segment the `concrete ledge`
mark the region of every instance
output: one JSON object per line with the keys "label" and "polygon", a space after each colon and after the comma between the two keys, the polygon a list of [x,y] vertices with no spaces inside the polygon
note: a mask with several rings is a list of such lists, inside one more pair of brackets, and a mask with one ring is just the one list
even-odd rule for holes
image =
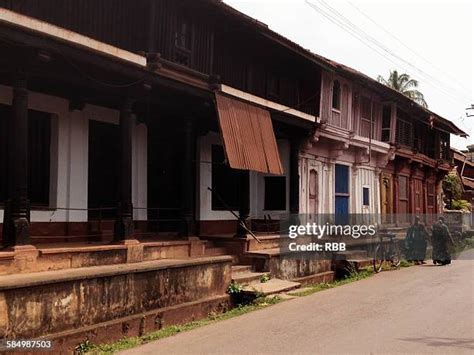
{"label": "concrete ledge", "polygon": [[81,253],[98,251],[119,250],[123,250],[127,248],[125,245],[113,244],[109,244],[105,245],[93,245],[69,246],[47,247],[40,247],[38,248],[40,255],[56,254],[67,253]]}
{"label": "concrete ledge", "polygon": [[296,278],[291,281],[293,281],[301,283],[302,285],[306,285],[324,283],[330,282],[334,281],[335,277],[335,272],[333,271],[328,271],[324,272],[312,275],[301,277]]}
{"label": "concrete ledge", "polygon": [[60,283],[69,281],[91,279],[95,278],[137,273],[167,269],[173,269],[212,263],[232,263],[232,258],[228,256],[218,256],[214,257],[210,257],[182,260],[173,260],[175,259],[151,261],[131,264],[108,265],[64,270],[50,271],[35,273],[10,275],[0,276],[0,291],[16,288],[22,288],[54,283]]}
{"label": "concrete ledge", "polygon": [[[224,297],[231,280],[231,256],[176,260],[162,260],[129,264],[111,265],[55,271],[4,276],[0,277],[0,338],[19,339],[28,339],[74,331],[89,327],[94,328],[100,324],[111,322],[116,325],[113,329],[122,337],[133,326],[127,322],[117,321],[129,317],[136,319],[137,328],[141,331],[152,326],[145,325],[139,326],[140,316],[166,309],[180,308],[184,305],[216,297]],[[176,319],[187,319],[180,311]],[[196,305],[196,317],[202,315]],[[158,317],[152,321],[163,322]]]}
{"label": "concrete ledge", "polygon": [[61,332],[40,338],[43,339],[52,340],[54,344],[54,352],[72,352],[77,345],[88,340],[96,344],[110,343],[118,340],[124,337],[141,336],[151,332],[157,331],[166,326],[181,324],[205,318],[212,313],[222,313],[231,308],[230,296],[226,294],[225,295],[210,297],[195,301],[174,306],[161,308],[156,310],[101,323],[95,325],[73,330]]}

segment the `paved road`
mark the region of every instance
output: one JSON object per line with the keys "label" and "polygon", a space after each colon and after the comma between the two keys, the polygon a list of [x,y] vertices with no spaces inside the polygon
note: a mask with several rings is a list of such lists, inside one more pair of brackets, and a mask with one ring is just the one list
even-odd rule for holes
{"label": "paved road", "polygon": [[392,272],[385,272],[371,278],[314,294],[310,296],[290,300],[271,307],[144,345],[126,352],[127,354],[249,354],[356,353],[360,354],[405,353],[474,354],[474,261],[470,260],[455,261],[451,266],[417,266]]}

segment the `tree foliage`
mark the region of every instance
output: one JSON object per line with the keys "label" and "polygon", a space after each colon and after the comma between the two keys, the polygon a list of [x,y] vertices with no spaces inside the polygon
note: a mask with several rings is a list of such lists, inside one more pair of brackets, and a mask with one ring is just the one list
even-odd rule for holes
{"label": "tree foliage", "polygon": [[471,211],[472,207],[470,203],[466,200],[461,199],[462,195],[462,182],[459,176],[456,172],[452,171],[447,175],[443,181],[443,190],[445,198],[445,202],[450,209],[454,210],[458,210]]}
{"label": "tree foliage", "polygon": [[397,70],[390,71],[389,79],[386,79],[382,76],[379,75],[377,79],[379,82],[401,93],[426,108],[428,107],[427,103],[424,98],[424,95],[417,89],[420,83],[416,80],[412,79],[407,73],[399,74]]}

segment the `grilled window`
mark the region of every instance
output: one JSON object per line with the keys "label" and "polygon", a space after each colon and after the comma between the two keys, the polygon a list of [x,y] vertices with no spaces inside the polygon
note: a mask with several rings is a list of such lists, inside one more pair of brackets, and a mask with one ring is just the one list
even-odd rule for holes
{"label": "grilled window", "polygon": [[413,145],[413,126],[410,122],[403,120],[399,118],[397,121],[396,136],[397,143],[398,143],[405,146],[410,147]]}
{"label": "grilled window", "polygon": [[440,155],[439,158],[444,160],[448,160],[450,156],[449,149],[450,149],[449,138],[449,134],[444,133],[440,133],[439,140],[440,148],[439,153],[440,151]]}
{"label": "grilled window", "polygon": [[181,15],[177,18],[175,37],[175,52],[174,59],[176,63],[186,66],[191,66],[192,40],[192,28],[191,23],[186,16]]}

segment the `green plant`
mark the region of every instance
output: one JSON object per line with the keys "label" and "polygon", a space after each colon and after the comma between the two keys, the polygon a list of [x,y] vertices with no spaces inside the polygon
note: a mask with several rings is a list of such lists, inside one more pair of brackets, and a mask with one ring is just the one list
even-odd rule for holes
{"label": "green plant", "polygon": [[458,210],[471,211],[472,209],[472,205],[466,200],[454,200],[453,199],[451,208],[454,210]]}
{"label": "green plant", "polygon": [[399,74],[397,70],[390,71],[389,79],[386,79],[379,75],[377,79],[379,82],[399,92],[408,97],[422,106],[427,108],[428,106],[425,100],[424,96],[418,89],[419,84],[417,80],[413,79],[406,73]]}
{"label": "green plant", "polygon": [[90,351],[94,348],[93,344],[88,340],[85,340],[85,341],[77,345],[74,350],[74,354],[81,355],[79,354],[84,354]]}
{"label": "green plant", "polygon": [[237,282],[233,281],[229,284],[227,291],[228,294],[232,295],[239,294],[241,293],[243,289],[243,285]]}
{"label": "green plant", "polygon": [[266,273],[262,275],[260,279],[261,284],[262,283],[265,283],[269,281],[270,279],[270,275]]}

